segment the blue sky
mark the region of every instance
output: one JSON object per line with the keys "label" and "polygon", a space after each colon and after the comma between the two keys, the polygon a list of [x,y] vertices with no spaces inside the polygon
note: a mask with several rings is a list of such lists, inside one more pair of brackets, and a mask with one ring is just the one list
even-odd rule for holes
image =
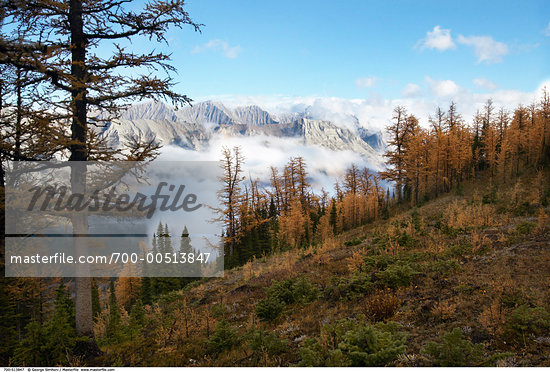
{"label": "blue sky", "polygon": [[532,92],[550,77],[550,1],[340,1],[188,0],[187,8],[194,21],[204,24],[201,33],[194,33],[191,28],[173,30],[168,34],[174,64],[178,69],[178,90],[196,99],[220,96],[313,96],[322,97],[399,99],[407,96],[452,95],[462,89],[475,93],[509,90]]}

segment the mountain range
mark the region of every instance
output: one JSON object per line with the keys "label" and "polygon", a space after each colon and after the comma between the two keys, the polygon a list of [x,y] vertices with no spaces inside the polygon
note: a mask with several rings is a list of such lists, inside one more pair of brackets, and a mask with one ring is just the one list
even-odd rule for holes
{"label": "mountain range", "polygon": [[356,154],[373,169],[379,169],[383,162],[382,153],[387,149],[382,133],[362,127],[356,118],[352,118],[356,125],[351,128],[329,120],[325,120],[321,117],[313,117],[306,109],[300,112],[289,112],[273,114],[255,105],[230,108],[219,102],[205,101],[184,108],[176,109],[161,102],[149,102],[132,105],[123,112],[120,117],[109,122],[100,134],[111,147],[121,147],[126,138],[138,135],[147,140],[154,139],[164,145],[171,145],[191,150],[200,151],[207,149],[212,138],[218,136],[229,139],[237,137],[260,138],[270,137],[298,139],[304,146],[319,146],[334,151],[351,151]]}

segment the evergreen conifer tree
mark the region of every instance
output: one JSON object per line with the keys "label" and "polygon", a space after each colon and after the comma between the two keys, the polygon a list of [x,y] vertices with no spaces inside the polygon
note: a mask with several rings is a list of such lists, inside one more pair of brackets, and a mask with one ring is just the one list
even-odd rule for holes
{"label": "evergreen conifer tree", "polygon": [[116,297],[115,292],[115,288],[114,281],[111,281],[110,284],[109,307],[109,317],[107,326],[106,333],[107,338],[114,341],[118,340],[120,335],[121,317],[120,310],[118,306]]}
{"label": "evergreen conifer tree", "polygon": [[95,318],[96,317],[101,313],[101,306],[99,292],[99,288],[96,279],[94,279],[96,278],[92,279],[91,289],[92,293],[92,314]]}

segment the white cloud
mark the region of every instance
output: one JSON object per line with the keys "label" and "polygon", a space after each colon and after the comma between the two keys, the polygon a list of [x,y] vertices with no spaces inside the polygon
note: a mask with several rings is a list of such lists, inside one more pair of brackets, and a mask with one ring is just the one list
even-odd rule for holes
{"label": "white cloud", "polygon": [[422,95],[422,90],[420,86],[416,84],[410,83],[405,86],[405,87],[402,91],[402,96],[410,98],[413,97],[418,97]]}
{"label": "white cloud", "polygon": [[488,63],[495,63],[502,62],[503,58],[501,58],[509,53],[509,48],[505,43],[496,41],[490,36],[472,36],[466,37],[462,35],[459,35],[457,40],[460,43],[474,48],[474,52],[478,59],[477,62],[480,63],[484,62]]}
{"label": "white cloud", "polygon": [[377,78],[373,76],[368,76],[370,77],[364,77],[356,79],[355,82],[356,86],[360,89],[374,86],[377,80]]}
{"label": "white cloud", "polygon": [[490,91],[494,91],[498,86],[492,81],[488,79],[484,78],[476,78],[472,80],[473,84],[480,88],[485,89]]}
{"label": "white cloud", "polygon": [[434,80],[428,76],[426,79],[430,87],[430,89],[435,96],[439,98],[451,97],[455,96],[459,93],[461,89],[454,81],[450,80]]}
{"label": "white cloud", "polygon": [[452,38],[450,29],[443,29],[438,25],[434,27],[433,31],[428,31],[425,38],[421,39],[416,45],[416,47],[420,47],[422,49],[436,49],[440,51],[443,51],[457,48]]}
{"label": "white cloud", "polygon": [[201,46],[197,46],[190,52],[193,54],[201,53],[209,50],[218,51],[222,53],[226,57],[232,59],[236,58],[242,49],[240,45],[234,46],[230,46],[227,41],[225,41],[218,39],[214,39],[205,44]]}
{"label": "white cloud", "polygon": [[550,37],[550,22],[549,22],[546,28],[542,31],[543,35],[548,36]]}

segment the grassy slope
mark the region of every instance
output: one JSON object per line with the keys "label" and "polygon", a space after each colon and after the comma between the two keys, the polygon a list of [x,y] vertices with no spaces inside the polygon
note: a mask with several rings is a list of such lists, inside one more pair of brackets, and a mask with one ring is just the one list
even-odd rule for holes
{"label": "grassy slope", "polygon": [[[227,272],[223,278],[204,280],[183,291],[169,295],[148,311],[150,322],[145,340],[116,347],[105,347],[104,364],[143,365],[293,365],[301,360],[298,351],[305,338],[319,336],[323,324],[344,318],[356,318],[362,315],[375,320],[390,320],[400,323],[408,334],[407,352],[393,364],[400,365],[430,365],[430,359],[421,352],[424,345],[456,327],[460,327],[468,340],[484,344],[486,354],[508,351],[512,355],[498,363],[502,365],[549,365],[550,340],[547,336],[529,340],[529,334],[519,339],[508,334],[506,323],[513,311],[522,304],[550,308],[550,223],[539,216],[540,208],[532,203],[538,191],[531,178],[523,183],[497,191],[496,198],[492,198],[488,187],[466,187],[461,196],[449,193],[414,210],[402,210],[388,220],[373,223],[345,233],[316,247],[285,252],[257,260],[242,267]],[[266,295],[266,290],[274,281],[303,276],[318,289],[319,298],[311,303],[287,305],[281,315],[272,322],[260,321],[255,314],[255,303]],[[353,270],[368,270],[363,265],[365,256],[396,257],[414,269],[409,285],[394,285],[395,289],[385,290],[392,282],[382,281],[374,268],[364,275],[372,282],[368,291],[354,289],[350,282]],[[283,352],[253,351],[245,336],[252,327],[262,327],[289,343]],[[224,317],[236,333],[237,345],[219,355],[208,351],[209,344],[207,336],[212,334],[215,324]],[[375,300],[394,299],[399,298],[397,306],[382,305],[382,313],[377,312]],[[346,241],[359,244],[345,246]]]}

